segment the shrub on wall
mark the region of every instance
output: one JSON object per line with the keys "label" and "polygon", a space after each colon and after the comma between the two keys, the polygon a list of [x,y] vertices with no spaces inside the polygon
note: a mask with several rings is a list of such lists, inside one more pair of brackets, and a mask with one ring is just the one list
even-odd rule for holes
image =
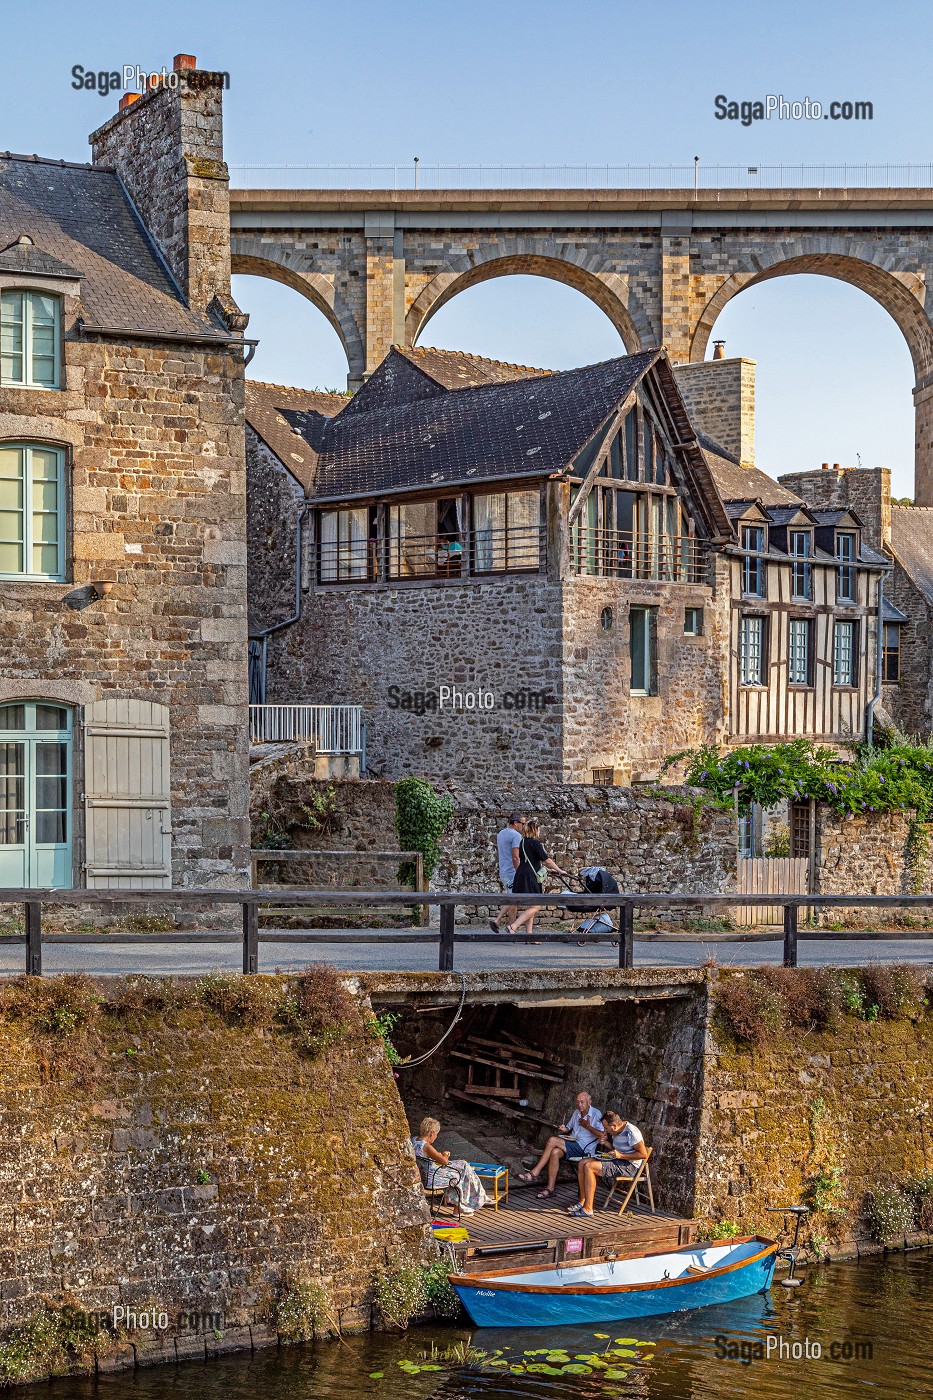
{"label": "shrub on wall", "polygon": [[[406,778],[394,784],[396,830],[401,849],[409,851],[420,851],[422,855],[425,879],[429,880],[435,869],[440,855],[440,838],[454,813],[454,805],[449,797],[438,795],[426,781],[418,778]],[[414,885],[415,869],[409,862],[400,867],[399,875],[403,883]]]}
{"label": "shrub on wall", "polygon": [[760,1046],[782,1032],[829,1030],[843,1014],[869,1021],[880,1019],[919,1019],[930,1007],[930,992],[923,969],[902,965],[869,964],[866,968],[839,970],[811,968],[784,969],[764,967],[753,972],[719,977],[714,990],[716,1024],[738,1042]]}

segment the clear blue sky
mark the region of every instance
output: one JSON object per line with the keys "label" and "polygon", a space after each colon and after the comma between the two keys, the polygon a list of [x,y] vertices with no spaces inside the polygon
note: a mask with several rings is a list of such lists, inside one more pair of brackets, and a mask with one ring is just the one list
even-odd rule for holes
{"label": "clear blue sky", "polygon": [[[933,12],[913,3],[786,3],[771,8],[720,0],[702,5],[671,0],[663,7],[596,0],[480,0],[458,7],[412,0],[393,6],[362,0],[351,5],[231,0],[143,7],[109,0],[91,5],[38,1],[5,8],[1,149],[86,160],[86,135],[115,109],[116,98],[71,89],[71,68],[159,67],[179,51],[193,52],[203,66],[229,70],[232,84],[226,99],[226,153],[230,163],[432,162],[689,163],[696,154],[706,163],[925,161],[933,156],[928,95]],[[827,460],[893,466],[897,491],[909,494],[912,474],[911,366],[900,332],[866,295],[825,278],[788,277],[751,289],[729,304],[716,327],[729,352],[758,360],[759,463],[773,473]],[[601,313],[576,293],[537,278],[507,278],[475,288],[450,302],[428,326],[426,341],[561,368],[618,353],[618,338]],[[339,385],[347,370],[337,339],[320,315],[292,291],[251,278],[238,280],[237,292],[262,343],[250,372],[282,383]],[[780,92],[789,99],[868,99],[875,105],[873,122],[760,123],[746,129],[713,117],[717,93],[740,99]]]}

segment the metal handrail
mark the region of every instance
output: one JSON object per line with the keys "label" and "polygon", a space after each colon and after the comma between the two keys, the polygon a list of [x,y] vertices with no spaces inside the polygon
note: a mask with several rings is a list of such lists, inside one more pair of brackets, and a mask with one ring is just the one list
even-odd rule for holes
{"label": "metal handrail", "polygon": [[620,164],[587,162],[559,165],[522,163],[428,163],[412,161],[378,165],[334,164],[247,163],[230,166],[232,180],[243,188],[440,190],[445,189],[536,189],[694,190],[698,195],[707,190],[740,189],[928,189],[933,187],[933,164],[896,162],[819,164],[707,164],[700,162],[661,164]]}
{"label": "metal handrail", "polygon": [[385,581],[396,582],[413,578],[450,578],[516,572],[538,572],[544,563],[545,527],[534,525],[415,535],[409,534],[366,540],[331,542],[319,541],[315,548],[316,576],[320,584]]}
{"label": "metal handrail", "polygon": [[362,706],[299,704],[250,704],[249,709],[250,742],[255,744],[277,742],[305,742],[313,745],[317,753],[357,755],[363,752],[363,716]]}
{"label": "metal handrail", "polygon": [[[438,945],[438,971],[452,971],[456,942],[525,943],[525,935],[456,929],[455,908],[484,908],[502,903],[502,892],[347,891],[266,889],[132,890],[52,890],[0,888],[0,905],[20,903],[25,909],[25,934],[4,935],[0,944],[26,944],[26,975],[42,975],[42,944],[177,944],[242,942],[244,974],[259,972],[259,942],[350,944],[424,943]],[[637,894],[599,895],[600,908],[618,909],[619,927],[617,933],[573,934],[574,944],[618,943],[618,967],[634,967],[634,911],[674,905],[691,908],[774,905],[783,907],[784,966],[797,966],[798,941],[860,941],[933,939],[933,929],[889,932],[870,931],[798,930],[800,908],[933,908],[933,895],[780,894],[732,894]],[[171,933],[42,933],[42,905],[93,906],[112,911],[139,904],[182,908],[240,906],[243,935],[219,930]],[[286,905],[297,909],[321,904],[353,906],[439,906],[440,932],[402,933],[379,931],[348,932],[291,930],[287,932],[260,931],[258,914],[262,905]],[[564,909],[591,912],[593,894],[562,894],[556,896],[509,894],[509,904],[524,908],[558,902]],[[535,932],[535,940],[542,945],[566,941],[566,933]],[[683,941],[681,934],[652,934],[653,941]]]}

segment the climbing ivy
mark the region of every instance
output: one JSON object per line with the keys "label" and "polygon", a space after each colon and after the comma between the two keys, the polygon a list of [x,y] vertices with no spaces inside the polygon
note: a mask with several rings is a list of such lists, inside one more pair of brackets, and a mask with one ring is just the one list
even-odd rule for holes
{"label": "climbing ivy", "polygon": [[[395,805],[395,827],[402,850],[422,852],[425,879],[429,880],[436,867],[440,854],[440,837],[453,815],[454,805],[449,797],[438,795],[425,780],[413,777],[401,780],[394,785]],[[414,885],[414,867],[409,862],[400,867],[399,876],[403,883]]]}

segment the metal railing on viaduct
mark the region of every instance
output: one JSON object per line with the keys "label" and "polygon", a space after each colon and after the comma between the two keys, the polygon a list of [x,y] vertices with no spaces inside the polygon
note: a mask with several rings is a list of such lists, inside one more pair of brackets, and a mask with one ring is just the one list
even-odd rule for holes
{"label": "metal railing on viaduct", "polygon": [[[243,974],[259,972],[259,943],[326,944],[334,946],[409,943],[437,949],[438,970],[453,971],[458,944],[524,944],[530,937],[522,933],[494,932],[456,923],[456,908],[475,909],[499,905],[503,896],[489,893],[279,889],[227,890],[72,890],[0,889],[0,905],[22,904],[25,911],[25,933],[0,937],[0,946],[25,943],[27,975],[41,975],[43,944],[174,945],[241,943]],[[614,933],[548,932],[535,930],[532,939],[542,947],[541,962],[545,965],[547,945],[562,942],[617,945],[617,965],[623,968],[634,967],[634,918],[637,911],[676,907],[700,911],[764,904],[783,908],[783,966],[796,967],[799,941],[863,941],[932,939],[933,929],[901,931],[842,931],[800,926],[800,909],[933,909],[933,895],[888,896],[842,895],[706,895],[620,894],[600,897],[600,907],[615,911],[619,927]],[[184,910],[240,908],[241,932],[202,930],[171,932],[43,932],[43,910],[48,906],[94,907],[101,915],[122,914],[129,906]],[[260,929],[260,912],[265,905],[282,912],[324,906],[396,908],[438,906],[440,928],[403,930]],[[551,906],[582,913],[594,910],[594,895],[544,896]],[[541,895],[509,896],[509,903],[524,908],[542,905]],[[652,941],[683,941],[683,934],[652,933]]]}

